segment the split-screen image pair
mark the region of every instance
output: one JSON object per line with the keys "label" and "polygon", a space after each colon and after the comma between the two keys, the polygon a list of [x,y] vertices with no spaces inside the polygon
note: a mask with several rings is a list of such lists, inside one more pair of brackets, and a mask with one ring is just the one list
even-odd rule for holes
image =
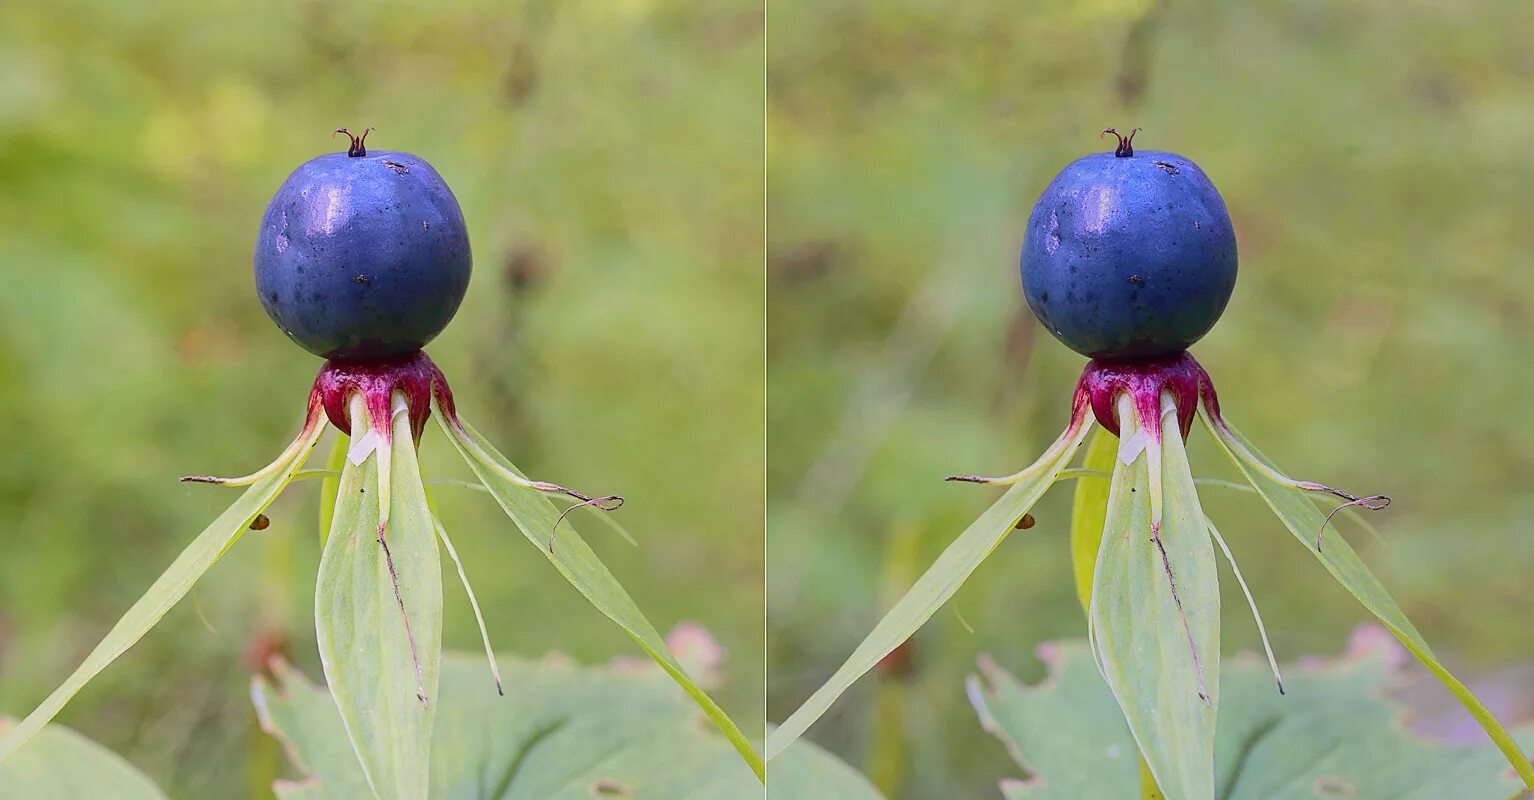
{"label": "split-screen image pair", "polygon": [[1534,161],[1518,141],[1534,120],[1533,10],[1525,3],[1325,3],[674,0],[222,3],[19,0],[0,9],[0,410],[10,421],[0,452],[0,800],[272,798],[283,800],[1089,800],[1516,799],[1534,790],[1534,552],[1526,519],[1534,510],[1534,282]]}

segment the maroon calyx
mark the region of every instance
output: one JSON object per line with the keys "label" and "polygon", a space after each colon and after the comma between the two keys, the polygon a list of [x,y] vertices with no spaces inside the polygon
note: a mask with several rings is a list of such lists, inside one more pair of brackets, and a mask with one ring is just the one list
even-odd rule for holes
{"label": "maroon calyx", "polygon": [[1140,361],[1115,361],[1091,360],[1084,369],[1077,388],[1078,396],[1085,393],[1098,423],[1117,437],[1121,430],[1115,407],[1120,395],[1127,393],[1133,401],[1142,425],[1156,442],[1161,438],[1161,395],[1170,393],[1176,408],[1180,430],[1184,439],[1188,438],[1201,394],[1211,411],[1219,409],[1213,385],[1208,375],[1188,351],[1175,355]]}
{"label": "maroon calyx", "polygon": [[406,401],[413,438],[419,441],[431,411],[431,399],[434,393],[446,411],[452,408],[451,394],[444,375],[423,350],[405,356],[368,362],[349,362],[327,361],[316,377],[311,399],[316,395],[330,422],[342,433],[351,436],[351,421],[347,412],[351,395],[360,395],[364,401],[371,425],[388,442],[392,436],[391,416],[393,395],[398,390]]}

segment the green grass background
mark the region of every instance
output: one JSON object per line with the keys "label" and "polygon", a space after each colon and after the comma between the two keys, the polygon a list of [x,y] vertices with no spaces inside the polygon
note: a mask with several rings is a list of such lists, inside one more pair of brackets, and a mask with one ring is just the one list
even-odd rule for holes
{"label": "green grass background", "polygon": [[[1029,316],[1017,285],[1016,254],[1030,204],[1064,163],[1110,146],[1099,129],[1144,127],[1136,144],[1195,158],[1223,192],[1238,232],[1242,275],[1223,321],[1193,350],[1215,379],[1228,417],[1293,475],[1396,498],[1378,522],[1388,543],[1355,542],[1430,641],[1463,676],[1482,679],[1534,660],[1531,523],[1534,506],[1534,361],[1527,356],[1534,337],[1534,161],[1520,142],[1534,126],[1534,6],[1521,2],[1157,2],[1153,0],[940,3],[833,0],[768,5],[769,719],[782,720],[831,673],[885,610],[997,492],[940,482],[945,473],[1007,473],[1029,463],[1062,428],[1081,359],[1056,342]],[[1013,535],[913,641],[908,668],[863,680],[809,733],[901,798],[994,797],[998,778],[1023,774],[966,706],[961,681],[982,651],[1026,677],[1039,677],[1033,647],[1044,639],[1085,635],[1067,567],[1068,486],[1046,495],[1034,530]],[[1208,488],[1203,499],[1242,563],[1281,657],[1337,651],[1364,613],[1253,497]],[[1233,581],[1225,579],[1226,649],[1255,648],[1257,635]],[[1196,474],[1229,478],[1231,471],[1200,429],[1190,448]]]}
{"label": "green grass background", "polygon": [[[1195,350],[1219,385],[1228,415],[1294,475],[1397,498],[1380,522],[1388,545],[1357,542],[1427,636],[1468,677],[1530,662],[1534,431],[1525,422],[1533,384],[1534,163],[1521,141],[1534,126],[1534,9],[1524,3],[1151,2],[936,3],[772,2],[768,18],[768,461],[769,719],[781,719],[815,687],[992,493],[938,481],[946,472],[1011,470],[1028,462],[1059,430],[1080,359],[1041,333],[1015,287],[1015,252],[1030,202],[1064,162],[1104,146],[1098,128],[1144,126],[1140,144],[1195,157],[1225,193],[1241,240],[1242,277],[1225,320]],[[293,432],[316,361],[284,341],[250,294],[249,251],[263,203],[293,165],[341,144],[325,137],[335,125],[377,126],[372,143],[428,157],[452,184],[467,212],[479,269],[464,310],[430,350],[453,380],[463,411],[534,475],[630,498],[621,518],[644,542],[634,551],[591,522],[583,528],[658,625],[694,618],[716,632],[730,653],[722,700],[747,730],[759,726],[762,673],[762,17],[758,3],[643,0],[224,4],[24,0],[6,6],[0,32],[0,415],[0,711],[19,716],[46,693],[231,494],[173,482],[183,472],[242,472],[267,462]],[[254,729],[241,653],[265,631],[285,632],[293,658],[313,671],[314,484],[280,500],[270,530],[244,538],[197,594],[215,634],[185,604],[74,702],[62,719],[141,764],[175,796],[256,795],[280,761]],[[1083,633],[1066,566],[1067,493],[1056,490],[1037,511],[1039,526],[1008,541],[951,605],[934,619],[914,640],[909,673],[862,682],[811,734],[904,798],[986,797],[1016,766],[975,724],[959,684],[980,651],[1027,675],[1037,641]],[[502,649],[601,660],[633,649],[512,534],[487,497],[444,490],[438,495]],[[1206,491],[1205,500],[1244,565],[1281,654],[1334,651],[1362,614],[1254,499]],[[469,610],[448,580],[448,645],[476,647]],[[1228,647],[1256,644],[1238,594],[1226,596]],[[1200,475],[1230,474],[1200,431],[1191,454]],[[434,475],[465,475],[430,432],[425,463]]]}
{"label": "green grass background", "polygon": [[[0,11],[0,450],[0,712],[20,717],[58,683],[186,542],[237,494],[175,482],[182,473],[244,473],[272,459],[295,433],[318,360],[287,343],[252,294],[250,258],[260,214],[279,182],[304,159],[344,147],[331,128],[375,126],[370,145],[413,152],[433,162],[465,209],[477,264],[471,290],[454,324],[428,348],[456,389],[459,409],[533,476],[628,498],[620,519],[642,542],[633,550],[599,522],[583,521],[584,532],[662,632],[683,618],[706,625],[729,653],[719,698],[745,730],[761,730],[763,685],[762,10],[746,0],[203,3],[21,0]],[[216,633],[205,628],[188,601],[74,701],[60,719],[126,756],[178,797],[267,796],[281,756],[256,730],[243,651],[268,634],[286,635],[291,658],[316,675],[312,615],[318,482],[292,487],[271,510],[271,529],[247,535],[202,583],[196,597]],[[498,649],[531,655],[557,649],[589,662],[639,652],[533,552],[485,494],[442,488],[437,499],[476,587]],[[456,578],[445,578],[448,647],[478,650],[477,632]],[[470,475],[430,425],[423,453],[429,478]]]}

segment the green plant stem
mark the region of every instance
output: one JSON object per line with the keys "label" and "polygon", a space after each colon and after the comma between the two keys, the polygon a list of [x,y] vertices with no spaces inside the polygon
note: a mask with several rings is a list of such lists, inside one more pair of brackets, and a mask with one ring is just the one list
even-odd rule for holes
{"label": "green plant stem", "polygon": [[[326,542],[336,507],[342,467],[345,465],[350,437],[336,430],[331,450],[327,458],[321,489],[319,512],[319,538],[322,549]],[[295,480],[301,474],[308,471],[295,472]]]}

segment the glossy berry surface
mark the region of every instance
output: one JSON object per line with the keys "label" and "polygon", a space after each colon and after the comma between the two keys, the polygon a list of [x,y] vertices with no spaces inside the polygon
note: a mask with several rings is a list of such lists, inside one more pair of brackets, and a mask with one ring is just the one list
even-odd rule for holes
{"label": "glossy berry surface", "polygon": [[1070,164],[1053,179],[1031,211],[1020,261],[1022,283],[1030,308],[1053,335],[1079,353],[1095,359],[1132,360],[1171,355],[1184,351],[1212,328],[1229,301],[1237,275],[1236,239],[1224,202],[1204,172],[1190,160],[1173,152],[1137,151],[1122,139],[1118,152],[1089,155]]}
{"label": "glossy berry surface", "polygon": [[442,331],[455,314],[470,281],[471,257],[465,222],[457,201],[439,174],[422,158],[405,152],[366,151],[355,138],[351,153],[326,154],[301,165],[283,183],[265,211],[254,256],[256,288],[268,315],[293,341],[317,356],[340,361],[369,361],[414,353]]}

